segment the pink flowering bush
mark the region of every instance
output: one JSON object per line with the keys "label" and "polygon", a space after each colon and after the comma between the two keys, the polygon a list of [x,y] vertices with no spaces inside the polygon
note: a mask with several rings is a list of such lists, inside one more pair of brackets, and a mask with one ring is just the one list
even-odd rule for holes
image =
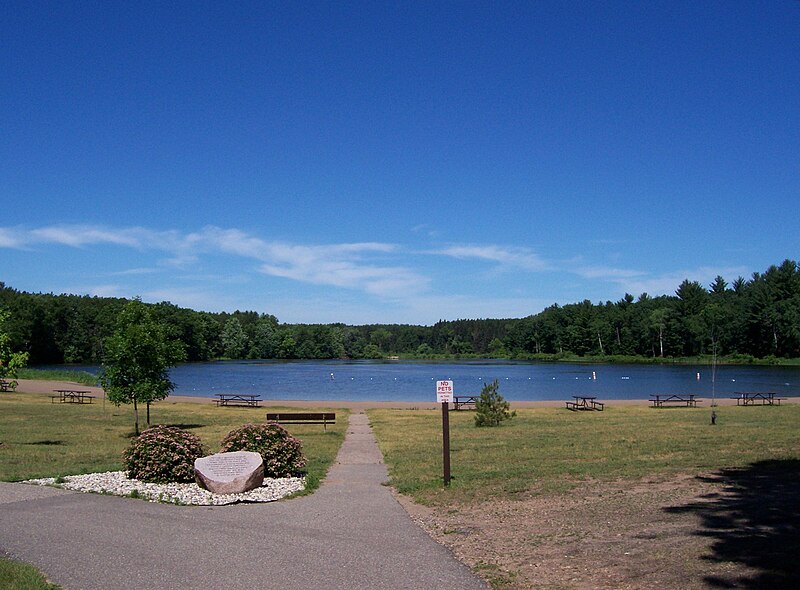
{"label": "pink flowering bush", "polygon": [[289,477],[301,475],[307,462],[302,450],[302,443],[282,427],[274,422],[264,424],[247,424],[230,432],[222,442],[221,452],[248,451],[259,453],[263,457],[265,477]]}
{"label": "pink flowering bush", "polygon": [[157,483],[186,482],[194,481],[194,460],[205,455],[205,451],[199,438],[180,428],[160,425],[150,428],[141,433],[123,453],[124,460],[128,477],[146,482]]}

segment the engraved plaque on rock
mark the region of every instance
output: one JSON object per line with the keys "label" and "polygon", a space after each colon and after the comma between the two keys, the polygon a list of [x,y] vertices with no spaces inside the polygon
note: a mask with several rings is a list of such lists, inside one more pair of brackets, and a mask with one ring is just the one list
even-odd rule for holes
{"label": "engraved plaque on rock", "polygon": [[196,459],[194,464],[195,472],[195,479],[199,486],[218,494],[230,494],[246,492],[262,485],[264,478],[264,470],[262,457],[258,453],[246,451],[238,451],[234,452],[220,453]]}

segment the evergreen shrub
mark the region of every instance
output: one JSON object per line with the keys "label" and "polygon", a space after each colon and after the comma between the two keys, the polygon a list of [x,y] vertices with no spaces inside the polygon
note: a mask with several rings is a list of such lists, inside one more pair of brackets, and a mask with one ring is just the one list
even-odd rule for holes
{"label": "evergreen shrub", "polygon": [[230,432],[222,442],[221,452],[248,451],[259,453],[262,457],[264,465],[265,476],[274,478],[300,476],[308,461],[303,454],[301,441],[294,437],[285,429],[276,423],[265,424],[246,424]]}
{"label": "evergreen shrub", "polygon": [[475,425],[479,427],[486,426],[497,426],[503,421],[512,418],[517,413],[510,411],[510,404],[498,392],[499,384],[496,379],[493,383],[484,385],[480,395],[476,401],[476,405]]}
{"label": "evergreen shrub", "polygon": [[194,461],[206,454],[203,445],[198,437],[180,428],[160,425],[146,430],[134,439],[123,455],[128,477],[146,482],[157,483],[186,482],[194,481]]}

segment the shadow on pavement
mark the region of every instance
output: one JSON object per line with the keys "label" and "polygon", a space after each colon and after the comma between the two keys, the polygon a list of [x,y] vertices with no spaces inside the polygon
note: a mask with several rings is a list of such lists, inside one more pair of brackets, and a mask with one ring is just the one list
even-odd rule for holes
{"label": "shadow on pavement", "polygon": [[726,469],[702,480],[719,485],[720,492],[706,496],[685,506],[666,508],[671,513],[696,513],[702,524],[696,534],[714,539],[711,554],[703,558],[715,562],[731,562],[749,567],[752,574],[710,575],[704,579],[712,588],[787,589],[800,588],[800,460],[776,460],[758,462],[741,469]]}

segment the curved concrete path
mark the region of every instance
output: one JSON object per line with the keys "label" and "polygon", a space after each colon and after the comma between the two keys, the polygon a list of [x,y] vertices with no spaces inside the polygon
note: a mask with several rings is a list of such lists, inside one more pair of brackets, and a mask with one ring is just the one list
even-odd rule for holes
{"label": "curved concrete path", "polygon": [[311,496],[276,503],[214,507],[177,507],[124,498],[81,493],[21,484],[0,483],[0,552],[37,566],[54,582],[69,590],[185,590],[199,588],[234,590],[241,589],[365,589],[486,590],[486,585],[412,522],[386,485],[387,471],[365,414],[352,414],[345,441],[321,488]]}

